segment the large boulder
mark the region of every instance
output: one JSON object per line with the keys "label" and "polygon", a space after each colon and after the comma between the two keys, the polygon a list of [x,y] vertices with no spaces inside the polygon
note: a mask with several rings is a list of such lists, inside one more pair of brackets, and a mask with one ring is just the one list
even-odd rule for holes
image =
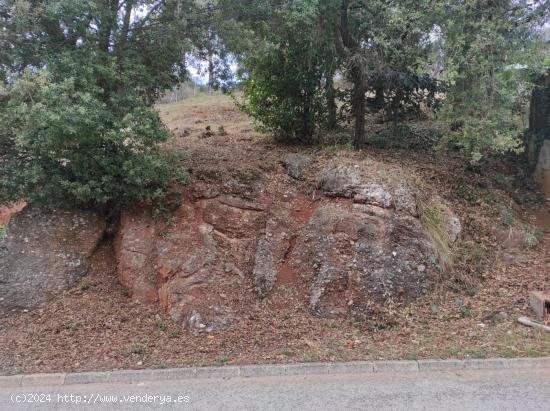
{"label": "large boulder", "polygon": [[337,166],[327,168],[321,172],[318,181],[319,188],[327,195],[337,197],[352,197],[357,190],[361,182],[361,180],[358,167],[346,165],[335,165]]}
{"label": "large boulder", "polygon": [[290,153],[285,156],[282,162],[289,176],[297,180],[304,180],[304,175],[305,169],[308,167],[312,160],[310,156],[294,153]]}
{"label": "large boulder", "polygon": [[328,316],[343,314],[350,308],[367,313],[373,304],[383,305],[390,300],[408,302],[421,296],[430,290],[438,268],[436,249],[428,234],[418,219],[408,214],[375,205],[364,204],[328,203],[317,209],[308,226],[305,235],[300,240],[294,253],[296,258],[305,263],[304,268],[312,271],[312,284],[309,303],[312,311],[319,315]]}
{"label": "large boulder", "polygon": [[99,214],[89,211],[70,211],[64,210],[46,211],[35,208],[28,207],[11,218],[7,228],[7,234],[0,244],[0,313],[18,309],[29,309],[47,301],[75,284],[88,271],[90,258],[102,237],[105,230],[105,221]]}
{"label": "large boulder", "polygon": [[[438,196],[432,197],[428,202],[430,208],[437,211],[438,227],[425,226],[419,212],[426,209],[420,206],[418,192],[399,174],[387,178],[383,181],[370,177],[364,168],[348,165],[337,165],[325,169],[319,174],[318,187],[329,198],[339,197],[346,200],[326,200],[319,206],[297,241],[291,257],[292,263],[301,272],[309,272],[311,276],[310,309],[317,314],[324,316],[339,315],[352,310],[368,315],[374,305],[383,306],[389,302],[406,303],[418,298],[431,290],[438,272],[447,268],[448,257],[445,253],[459,237],[461,229],[460,221]],[[445,250],[441,249],[442,241],[446,241]]]}

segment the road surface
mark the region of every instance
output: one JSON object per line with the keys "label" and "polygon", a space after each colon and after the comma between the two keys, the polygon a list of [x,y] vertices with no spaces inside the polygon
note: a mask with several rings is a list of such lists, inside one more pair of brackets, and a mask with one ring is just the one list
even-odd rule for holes
{"label": "road surface", "polygon": [[192,410],[482,410],[550,410],[550,368],[542,369],[475,370],[448,372],[408,372],[365,374],[319,375],[217,379],[194,379],[174,381],[159,381],[128,384],[94,384],[47,387],[0,388],[0,410],[78,410],[82,409],[119,410],[187,409]]}

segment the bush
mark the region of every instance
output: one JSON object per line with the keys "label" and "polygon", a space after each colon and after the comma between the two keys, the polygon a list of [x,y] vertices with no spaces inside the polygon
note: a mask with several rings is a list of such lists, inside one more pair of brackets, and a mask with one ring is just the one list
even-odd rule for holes
{"label": "bush", "polygon": [[453,114],[444,117],[451,123],[457,123],[456,127],[451,124],[451,131],[447,137],[447,141],[452,143],[470,156],[471,163],[476,164],[485,157],[496,154],[508,153],[509,152],[518,154],[523,151],[523,145],[521,139],[521,129],[511,114],[507,113],[502,112],[485,118],[479,113],[468,115]]}
{"label": "bush", "polygon": [[326,97],[320,85],[323,77],[323,49],[316,46],[315,27],[317,21],[314,6],[308,2],[298,3],[278,12],[281,18],[282,25],[269,34],[269,42],[261,46],[247,58],[244,65],[248,75],[244,85],[245,102],[239,106],[255,120],[261,130],[273,133],[276,138],[283,141],[307,143],[311,141],[317,127],[326,121]]}
{"label": "bush", "polygon": [[140,96],[129,93],[124,94],[124,105],[119,114],[105,103],[102,95],[103,91],[91,82],[85,83],[85,77],[80,78],[78,83],[72,78],[54,81],[47,71],[35,73],[27,72],[11,84],[0,87],[0,201],[13,201],[21,199],[42,204],[114,208],[136,201],[161,198],[166,194],[168,183],[176,176],[177,164],[176,159],[163,153],[158,145],[168,140],[169,132],[161,122],[158,114],[147,107]]}
{"label": "bush", "polygon": [[[279,141],[306,143],[310,142],[319,120],[323,115],[324,105],[320,102],[323,96],[318,90],[315,84],[306,80],[310,84],[302,85],[300,80],[293,79],[286,77],[284,68],[280,75],[264,76],[256,71],[255,77],[246,82],[244,90],[245,96],[245,103],[240,105],[241,109],[254,119],[260,130],[272,133]],[[269,63],[280,67],[285,65],[268,56]]]}

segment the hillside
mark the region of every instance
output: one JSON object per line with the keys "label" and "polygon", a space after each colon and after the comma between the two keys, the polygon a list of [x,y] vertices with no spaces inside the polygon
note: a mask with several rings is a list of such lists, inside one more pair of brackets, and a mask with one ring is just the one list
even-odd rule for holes
{"label": "hillside", "polygon": [[[149,206],[125,210],[115,234],[106,236],[91,258],[91,270],[74,287],[33,310],[4,314],[0,320],[0,345],[12,355],[0,357],[0,369],[6,373],[92,370],[97,369],[173,367],[188,365],[326,361],[347,361],[357,359],[473,358],[550,355],[550,335],[518,324],[517,317],[531,314],[527,298],[531,290],[550,290],[550,212],[513,163],[494,165],[482,172],[468,169],[457,152],[438,153],[369,146],[359,152],[337,144],[306,147],[275,144],[270,137],[255,131],[249,119],[225,96],[203,96],[157,107],[173,135],[165,149],[183,151],[190,182],[174,199],[178,206],[165,209],[156,217]],[[351,261],[365,269],[342,269]],[[375,288],[379,279],[388,289]],[[384,256],[376,259],[373,250]],[[139,262],[136,253],[146,256]]]}

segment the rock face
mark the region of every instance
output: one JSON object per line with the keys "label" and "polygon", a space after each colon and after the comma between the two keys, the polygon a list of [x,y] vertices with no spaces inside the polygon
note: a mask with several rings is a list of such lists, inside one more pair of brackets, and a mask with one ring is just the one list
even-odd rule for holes
{"label": "rock face", "polygon": [[265,298],[273,288],[277,280],[279,273],[279,268],[283,263],[291,245],[291,235],[289,234],[288,219],[280,219],[270,218],[266,224],[265,233],[259,238],[256,249],[254,266],[252,274],[253,275],[255,290],[260,298]]}
{"label": "rock face", "polygon": [[175,213],[170,224],[163,224],[148,217],[148,213],[143,211],[123,214],[121,227],[116,243],[116,252],[118,260],[118,271],[122,284],[126,286],[134,299],[143,302],[159,302],[161,306],[173,319],[194,330],[222,328],[229,325],[233,315],[231,308],[220,303],[220,295],[226,288],[242,284],[246,273],[250,273],[254,264],[253,257],[259,233],[265,225],[265,214],[258,204],[231,196],[221,195],[214,198],[199,198],[189,199]]}
{"label": "rock face", "polygon": [[304,172],[307,167],[311,162],[311,157],[305,155],[293,153],[289,153],[283,160],[283,164],[287,171],[289,175],[293,178],[297,180],[304,180]]}
{"label": "rock face", "polygon": [[156,231],[155,224],[150,214],[145,210],[131,215],[126,213],[122,213],[119,232],[123,234],[124,242],[116,241],[115,246],[118,252],[118,268],[119,278],[122,285],[132,292],[134,300],[144,302],[156,302],[158,299],[158,295],[156,274],[152,267],[151,257],[154,251],[154,240],[156,236]]}
{"label": "rock face", "polygon": [[318,180],[318,186],[327,196],[352,197],[361,182],[358,170],[354,167],[350,166],[339,165],[334,167],[328,168],[322,171]]}
{"label": "rock face", "polygon": [[[309,222],[304,234],[298,241],[292,257],[305,262],[312,274],[312,285],[309,304],[313,312],[323,316],[340,315],[350,310],[367,315],[373,305],[383,305],[390,301],[408,302],[420,297],[431,289],[437,271],[441,269],[436,245],[418,217],[418,209],[415,190],[402,180],[381,183],[366,176],[356,167],[340,165],[323,170],[319,175],[318,186],[327,196],[342,198],[327,202],[319,207]],[[456,241],[461,230],[460,221],[448,208],[442,206],[445,211],[443,221],[450,243]]]}
{"label": "rock face", "polygon": [[[182,205],[172,216],[169,223],[153,220],[147,211],[125,212],[116,245],[120,279],[134,299],[144,302],[158,302],[173,319],[194,332],[212,331],[230,326],[242,311],[242,302],[268,298],[280,285],[296,287],[315,315],[336,316],[346,315],[350,310],[367,315],[374,306],[394,302],[407,303],[430,291],[438,270],[442,269],[436,243],[422,224],[419,216],[416,191],[403,179],[382,182],[369,177],[361,167],[339,165],[320,171],[316,185],[320,190],[309,197],[283,184],[278,191],[258,191],[221,183],[217,186],[194,182],[188,189]],[[449,209],[443,207],[443,222],[450,243],[456,241],[460,232],[460,222]]]}
{"label": "rock face", "polygon": [[412,216],[375,205],[336,203],[330,203],[319,207],[308,225],[307,233],[297,247],[296,254],[313,268],[313,283],[310,299],[310,307],[316,313],[323,316],[343,314],[351,307],[366,313],[371,303],[383,305],[390,298],[409,301],[419,297],[430,289],[434,274],[437,269],[435,263],[436,253],[433,245],[418,219]]}
{"label": "rock face", "polygon": [[351,198],[354,202],[379,206],[383,208],[393,208],[399,211],[405,211],[414,216],[418,216],[415,196],[414,191],[403,182],[396,183],[392,182],[383,183],[373,181],[361,171],[358,167],[339,165],[338,166],[330,167],[322,171],[318,180],[318,186],[328,197],[336,197]]}
{"label": "rock face", "polygon": [[64,211],[60,210],[48,212],[32,208],[27,208],[11,217],[7,230],[7,236],[0,244],[0,312],[6,312],[16,309],[26,309],[33,308],[72,286],[87,273],[89,266],[89,259],[102,237],[105,230],[105,220],[97,213],[82,211]]}

